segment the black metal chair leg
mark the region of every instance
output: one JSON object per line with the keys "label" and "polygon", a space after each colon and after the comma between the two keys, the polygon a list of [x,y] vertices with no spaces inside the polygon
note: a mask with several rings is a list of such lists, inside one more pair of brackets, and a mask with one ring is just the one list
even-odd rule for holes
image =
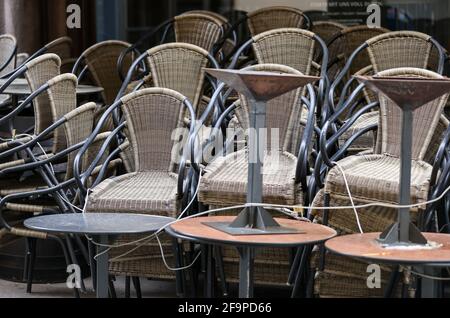
{"label": "black metal chair leg", "polygon": [[[76,257],[72,243],[70,235],[65,235],[65,239],[67,244],[68,252],[69,256],[72,263],[73,264],[79,265],[79,263]],[[86,288],[85,287],[83,279],[81,282],[81,290],[84,292],[86,292]]]}
{"label": "black metal chair leg", "polygon": [[303,252],[303,248],[298,248],[295,255],[294,259],[292,262],[291,268],[288,279],[288,284],[291,285],[295,282],[295,279]]}
{"label": "black metal chair leg", "polygon": [[30,259],[30,255],[31,253],[29,244],[29,240],[27,238],[26,240],[26,249],[24,263],[23,273],[23,277],[22,281],[25,282],[27,281],[28,275],[28,271]]}
{"label": "black metal chair leg", "polygon": [[96,263],[94,259],[96,252],[95,253],[95,248],[92,242],[88,240],[89,263],[90,269],[92,282],[94,292],[96,289]]}
{"label": "black metal chair leg", "polygon": [[222,292],[223,296],[228,296],[228,285],[226,279],[225,271],[224,266],[222,251],[221,247],[215,247],[214,250],[215,254],[215,258],[220,279]]}
{"label": "black metal chair leg", "polygon": [[30,255],[28,268],[26,269],[28,270],[27,277],[27,285],[26,292],[30,294],[32,290],[32,285],[34,269],[35,261],[36,257],[37,239],[35,238],[27,238]]}
{"label": "black metal chair leg", "polygon": [[134,286],[136,293],[137,298],[140,299],[142,298],[142,294],[140,282],[140,278],[138,277],[132,277],[133,286]]}
{"label": "black metal chair leg", "polygon": [[206,298],[212,298],[214,297],[215,285],[215,269],[213,253],[213,247],[208,245],[207,250],[207,262],[206,266],[205,285],[205,294]]}
{"label": "black metal chair leg", "polygon": [[291,297],[293,298],[297,296],[299,292],[301,286],[304,281],[307,265],[308,267],[308,260],[310,259],[310,255],[312,250],[312,247],[308,246],[303,249],[303,251],[300,262],[295,281],[293,288]]}
{"label": "black metal chair leg", "polygon": [[109,280],[109,297],[113,299],[117,298],[116,290],[115,289],[114,282],[112,277],[110,277]]}
{"label": "black metal chair leg", "polygon": [[[177,271],[175,272],[176,280],[176,293],[178,297],[183,297],[185,292],[185,280],[183,271]],[[183,265],[180,245],[176,239],[172,239],[172,247],[175,258],[175,267],[180,269]]]}
{"label": "black metal chair leg", "polygon": [[390,276],[388,284],[384,293],[384,298],[392,298],[396,287],[398,285],[400,278],[399,268],[397,265],[392,272]]}
{"label": "black metal chair leg", "polygon": [[[52,235],[49,235],[48,238],[57,241],[60,245],[62,249],[65,260],[67,266],[71,265],[71,263],[68,251],[64,241],[60,237]],[[74,288],[74,294],[75,298],[80,298],[80,294],[78,289],[76,288]]]}
{"label": "black metal chair leg", "polygon": [[130,298],[131,289],[130,282],[130,278],[131,277],[127,276],[125,278],[125,298]]}

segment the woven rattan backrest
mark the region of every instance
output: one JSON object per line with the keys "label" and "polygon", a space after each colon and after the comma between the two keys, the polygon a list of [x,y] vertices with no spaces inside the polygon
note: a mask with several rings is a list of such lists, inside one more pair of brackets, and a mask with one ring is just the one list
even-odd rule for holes
{"label": "woven rattan backrest", "polygon": [[191,11],[184,12],[183,15],[196,14],[201,14],[205,15],[210,16],[220,21],[222,25],[229,23],[228,19],[224,16],[218,13],[206,10],[189,10]]}
{"label": "woven rattan backrest", "polygon": [[[300,100],[301,88],[297,90],[287,93],[268,102],[267,109],[266,123],[267,133],[267,149],[273,151],[272,138],[278,141],[278,150],[286,151],[297,154],[297,149],[299,145],[301,136],[300,137],[299,125],[301,117],[302,107]],[[276,64],[258,64],[245,69],[251,71],[261,71],[281,73],[302,75],[302,73],[290,67]],[[240,105],[236,111],[236,115],[243,129],[246,130],[249,128],[249,112],[251,106],[244,96],[240,96]],[[278,132],[278,139],[274,133],[276,129]]]}
{"label": "woven rattan backrest", "polygon": [[176,42],[189,43],[200,47],[209,52],[213,49],[214,44],[218,42],[223,33],[223,25],[222,21],[215,18],[210,15],[201,14],[197,13],[198,14],[185,14],[175,17],[174,26]]}
{"label": "woven rattan backrest", "polygon": [[150,66],[154,86],[159,87],[168,88],[176,91],[187,97],[190,102],[197,108],[201,97],[205,77],[205,73],[203,69],[208,65],[208,52],[201,48],[191,44],[185,43],[170,43],[155,47],[149,50],[148,63]]}
{"label": "woven rattan backrest", "polygon": [[259,34],[253,38],[253,47],[258,63],[262,64],[266,63],[286,65],[299,71],[306,75],[309,75],[311,71],[311,64],[313,60],[314,50],[315,46],[314,33],[306,30],[291,28],[283,28],[269,31]]}
{"label": "woven rattan backrest", "polygon": [[327,43],[337,34],[342,30],[345,29],[345,25],[343,25],[339,23],[331,21],[315,21],[312,26],[311,31],[319,36],[326,43]]}
{"label": "woven rattan backrest", "polygon": [[432,45],[430,41],[430,36],[422,33],[411,31],[398,31],[394,32],[391,32],[377,36],[366,41],[368,45],[367,51],[368,51],[371,63],[376,73],[389,69],[402,67],[427,68],[430,56]]}
{"label": "woven rattan backrest", "polygon": [[[331,61],[340,56],[344,57],[343,62],[347,61],[347,60],[356,49],[369,39],[384,33],[389,32],[389,30],[382,28],[370,28],[367,26],[353,26],[342,30],[330,44],[329,49],[330,61]],[[366,66],[370,65],[370,59],[368,53],[364,50],[358,54],[352,62],[349,72],[353,74]]]}
{"label": "woven rattan backrest", "polygon": [[160,88],[147,88],[127,95],[122,98],[123,105],[122,107],[129,132],[129,139],[134,153],[135,167],[135,171],[139,172],[146,171],[172,171],[174,164],[172,153],[174,149],[174,141],[172,139],[172,135],[175,129],[183,127],[184,110],[183,103],[185,97],[179,93],[170,89]]}
{"label": "woven rattan backrest", "polygon": [[[76,96],[77,79],[75,75],[71,74],[62,74],[48,81],[49,89],[47,90],[50,103],[50,108],[53,123],[75,109],[77,105]],[[53,146],[53,153],[59,152],[68,146],[67,141],[68,136],[65,135],[65,130],[63,127],[59,127],[54,131]],[[75,134],[78,132],[72,132]]]}
{"label": "woven rattan backrest", "polygon": [[46,45],[47,51],[47,53],[53,53],[57,55],[61,58],[62,61],[72,58],[72,39],[69,37],[65,36],[57,39],[51,42]]}
{"label": "woven rattan backrest", "polygon": [[[412,158],[415,160],[423,160],[428,149],[442,112],[449,95],[445,95],[419,108],[414,111],[413,130],[413,135]],[[401,119],[402,117],[400,108],[393,102],[382,95],[379,95],[380,105],[381,137],[379,136],[381,144],[381,153],[399,157],[401,146]],[[431,78],[433,79],[442,78],[442,76],[431,71],[415,68],[397,68],[380,72],[376,75],[382,76]]]}
{"label": "woven rattan backrest", "polygon": [[[94,114],[96,106],[95,103],[88,103],[73,110],[69,113],[64,115],[67,121],[64,125],[64,131],[67,138],[67,147],[75,145],[82,142],[87,139],[92,132],[94,124]],[[75,151],[69,154],[68,156],[66,172],[66,179],[72,178],[73,172],[73,163],[77,152]],[[82,169],[84,169],[93,162],[88,160],[88,156],[86,155],[83,159]],[[87,152],[92,151],[92,148]],[[94,156],[90,155],[91,159]]]}
{"label": "woven rattan backrest", "polygon": [[[17,47],[17,43],[15,37],[11,35],[6,34],[4,35],[0,35],[0,67],[3,67],[4,65],[10,58],[15,52]],[[15,64],[15,58],[12,58],[6,67],[0,71],[0,75],[8,74],[9,73],[14,70]]]}
{"label": "woven rattan backrest", "polygon": [[[105,41],[92,46],[83,53],[85,64],[88,66],[89,72],[93,79],[96,85],[104,88],[103,94],[104,102],[108,105],[112,104],[116,98],[122,84],[117,67],[119,57],[124,50],[130,47],[130,44],[122,41]],[[123,64],[123,68],[126,72],[131,65],[133,57],[130,53],[126,57]]]}
{"label": "woven rattan backrest", "polygon": [[[50,80],[60,74],[60,68],[61,60],[56,54],[45,54],[34,59],[26,64],[27,70],[25,73],[25,77],[32,92],[35,91]],[[34,113],[35,119],[35,134],[39,134],[53,123],[49,98],[46,91],[33,100]]]}
{"label": "woven rattan backrest", "polygon": [[257,10],[248,14],[248,26],[252,36],[255,36],[266,31],[282,28],[303,28],[305,24],[305,18],[302,11],[298,9],[289,7],[279,6],[275,6],[271,7],[268,7]]}

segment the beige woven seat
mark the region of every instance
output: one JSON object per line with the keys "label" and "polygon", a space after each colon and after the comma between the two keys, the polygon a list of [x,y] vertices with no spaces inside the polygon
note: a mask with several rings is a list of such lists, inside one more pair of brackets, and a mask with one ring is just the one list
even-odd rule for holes
{"label": "beige woven seat", "polygon": [[[219,158],[205,168],[205,175],[202,181],[199,192],[199,201],[213,205],[231,205],[238,202],[242,203],[246,201],[247,190],[248,156],[245,149],[227,156]],[[301,188],[295,181],[295,176],[297,161],[296,157],[288,153],[268,153],[264,158],[265,165],[262,173],[264,182],[263,189],[263,195],[265,202],[277,204],[287,204],[292,205],[303,201]]]}
{"label": "beige woven seat", "polygon": [[[350,190],[352,197],[364,200],[394,203],[398,203],[399,174],[400,158],[392,157],[385,155],[362,155],[360,156],[351,156],[339,161],[339,165],[343,168],[348,181]],[[431,174],[432,166],[427,163],[413,160],[412,169],[411,202],[415,204],[427,201],[427,197],[429,188],[429,178]],[[325,189],[327,193],[340,194],[345,196],[347,193],[342,173],[337,169],[333,169],[328,173]]]}
{"label": "beige woven seat", "polygon": [[132,211],[136,213],[150,214],[154,215],[161,214],[166,216],[175,217],[179,209],[177,190],[177,175],[167,172],[151,171],[130,174],[107,180],[95,188],[95,192],[90,197],[89,211],[111,212],[116,213]]}
{"label": "beige woven seat", "polygon": [[248,14],[248,26],[252,35],[253,36],[257,35],[266,31],[282,28],[305,28],[306,21],[304,13],[300,10],[295,8],[282,6],[274,6],[260,9],[252,12]]}

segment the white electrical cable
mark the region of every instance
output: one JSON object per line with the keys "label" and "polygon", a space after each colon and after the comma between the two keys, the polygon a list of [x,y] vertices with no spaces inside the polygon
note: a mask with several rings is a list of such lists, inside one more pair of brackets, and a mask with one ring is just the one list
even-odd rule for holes
{"label": "white electrical cable", "polygon": [[344,169],[336,162],[332,162],[332,164],[336,166],[340,171],[343,177],[343,178],[346,188],[356,219],[357,224],[360,232],[362,234],[364,234],[357,209],[356,208],[353,199],[350,189],[349,185]]}
{"label": "white electrical cable", "polygon": [[409,270],[409,272],[420,277],[432,280],[441,281],[450,281],[450,278],[438,277],[425,274],[414,271],[413,270]]}

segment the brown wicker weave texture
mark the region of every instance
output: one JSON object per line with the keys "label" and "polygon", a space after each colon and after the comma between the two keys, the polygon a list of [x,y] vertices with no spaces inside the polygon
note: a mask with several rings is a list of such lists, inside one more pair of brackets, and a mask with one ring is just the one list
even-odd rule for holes
{"label": "brown wicker weave texture", "polygon": [[[5,34],[6,35],[0,35],[0,66],[3,66],[8,60],[14,52],[17,44],[14,36]],[[7,66],[1,71],[0,72],[0,76],[8,73],[14,70],[15,64],[15,58],[13,58]]]}
{"label": "brown wicker weave texture", "polygon": [[248,14],[248,26],[253,37],[263,32],[270,30],[282,28],[304,28],[305,19],[301,10],[295,8],[280,6],[275,6],[271,7],[268,7],[257,10]]}
{"label": "brown wicker weave texture", "polygon": [[[108,105],[111,105],[114,101],[122,85],[117,68],[118,58],[124,50],[130,47],[130,44],[122,41],[105,41],[95,45],[86,50],[82,55],[85,59],[85,62],[96,85],[104,88],[103,95],[104,102]],[[128,54],[124,61],[123,67],[124,71],[127,71],[131,65],[133,57]]]}
{"label": "brown wicker weave texture", "polygon": [[176,42],[189,43],[200,47],[209,52],[213,49],[214,44],[218,41],[223,34],[223,21],[214,17],[213,16],[199,13],[191,13],[189,14],[185,14],[175,17],[174,28],[175,32]]}
{"label": "brown wicker weave texture", "polygon": [[[56,54],[45,54],[34,59],[26,64],[27,70],[25,73],[25,77],[31,90],[34,91],[53,78],[60,74],[60,68],[61,60]],[[50,103],[47,92],[44,92],[33,101],[33,103],[35,114],[35,135],[40,133],[51,125],[53,121],[51,111]]]}

